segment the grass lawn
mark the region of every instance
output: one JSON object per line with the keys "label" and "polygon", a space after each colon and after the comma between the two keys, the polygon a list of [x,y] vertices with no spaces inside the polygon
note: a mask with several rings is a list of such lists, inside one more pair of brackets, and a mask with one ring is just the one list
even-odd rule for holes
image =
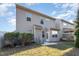
{"label": "grass lawn", "polygon": [[61,42],[61,43],[54,45],[46,45],[48,46],[42,45],[38,45],[34,44],[29,46],[16,48],[12,48],[6,49],[8,48],[0,50],[0,55],[5,55],[14,56],[12,55],[19,56],[62,56],[73,49],[74,45],[74,42]]}

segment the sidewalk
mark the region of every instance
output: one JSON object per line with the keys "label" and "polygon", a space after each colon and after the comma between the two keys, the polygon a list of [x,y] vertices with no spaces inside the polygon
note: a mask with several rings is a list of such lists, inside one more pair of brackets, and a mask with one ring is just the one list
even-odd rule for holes
{"label": "sidewalk", "polygon": [[55,45],[59,44],[59,42],[45,42],[41,45]]}

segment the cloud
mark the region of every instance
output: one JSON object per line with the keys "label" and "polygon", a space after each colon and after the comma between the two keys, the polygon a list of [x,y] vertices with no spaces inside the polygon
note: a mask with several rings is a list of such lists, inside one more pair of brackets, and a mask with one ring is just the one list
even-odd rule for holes
{"label": "cloud", "polygon": [[0,4],[0,16],[3,16],[10,15],[14,12],[10,12],[9,9],[10,7],[14,7],[16,5],[12,4]]}
{"label": "cloud", "polygon": [[14,18],[12,18],[8,20],[8,23],[13,26],[17,25],[16,24],[16,19]]}
{"label": "cloud", "polygon": [[55,18],[63,18],[63,19],[71,14],[68,13],[64,13],[59,15]]}
{"label": "cloud", "polygon": [[[0,26],[1,29],[0,30],[2,29],[2,30],[4,30],[4,31],[12,31],[15,30],[16,27],[16,18],[15,18],[16,17],[16,9],[15,9],[15,4],[10,4],[10,3],[0,4],[0,20],[1,22],[0,22],[0,25],[2,25],[2,26]],[[2,26],[4,26],[3,28]],[[5,24],[3,25],[3,24]],[[5,29],[4,29],[5,28]]]}
{"label": "cloud", "polygon": [[11,16],[14,15],[14,12],[10,11],[11,12],[6,13]]}
{"label": "cloud", "polygon": [[53,10],[52,15],[54,15],[58,12],[54,11]]}
{"label": "cloud", "polygon": [[12,4],[8,3],[4,3],[6,4],[0,4],[0,6],[6,7],[10,7],[15,6],[15,5],[11,3]]}
{"label": "cloud", "polygon": [[[61,10],[60,11],[56,11],[52,12],[52,16],[55,16],[57,18],[62,18],[68,20],[66,19],[71,19],[71,17],[73,21],[76,16],[77,8],[78,8],[78,4],[74,3],[67,3],[59,4],[61,3],[57,4],[54,4],[56,8],[61,8]],[[72,18],[72,16],[73,16],[73,17]],[[72,22],[72,21],[71,20],[71,22]]]}
{"label": "cloud", "polygon": [[28,6],[31,6],[39,4],[40,3],[27,3]]}

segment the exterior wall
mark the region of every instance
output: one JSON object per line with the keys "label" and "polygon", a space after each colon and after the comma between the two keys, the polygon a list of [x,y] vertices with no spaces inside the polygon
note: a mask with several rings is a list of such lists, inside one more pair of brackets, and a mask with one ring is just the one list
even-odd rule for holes
{"label": "exterior wall", "polygon": [[32,28],[33,24],[32,26],[33,23],[29,22],[27,22],[25,18],[26,17],[26,13],[27,15],[28,13],[21,10],[16,10],[16,32],[32,32]]}
{"label": "exterior wall", "polygon": [[66,28],[72,28],[73,30],[74,26],[65,22],[62,22],[63,26],[61,27]]}
{"label": "exterior wall", "polygon": [[[50,31],[50,28],[57,28],[55,22],[56,24],[56,20],[49,19],[45,17],[32,13],[30,13],[30,12],[18,9],[16,9],[16,32],[25,32],[29,33],[27,32],[33,33],[34,31],[34,25],[38,25],[43,27],[43,29],[47,28],[48,30],[49,31]],[[26,18],[26,17],[28,14],[32,14],[31,22],[27,21]],[[49,37],[47,38],[52,39],[51,33],[49,32]],[[40,24],[41,19],[43,19],[44,23],[45,24]],[[58,39],[58,41],[59,41],[59,40]]]}
{"label": "exterior wall", "polygon": [[[61,30],[62,36],[60,36],[66,38],[66,40],[74,40],[74,30],[75,26],[66,22],[61,21]],[[65,31],[70,31],[67,33],[65,33]],[[71,31],[72,29],[72,33]]]}
{"label": "exterior wall", "polygon": [[[50,39],[49,37],[50,41],[60,41],[60,36],[61,38],[60,34],[60,30],[61,32],[60,27],[61,24],[59,19],[56,19],[56,20],[52,22],[53,21],[49,21],[51,22],[51,28],[59,29],[57,30],[52,30],[48,31],[50,32]],[[53,33],[52,35],[52,31],[57,31],[57,37],[52,37]],[[53,23],[54,25],[52,28]]]}
{"label": "exterior wall", "polygon": [[[29,29],[31,32],[33,25],[37,24],[35,25],[39,25],[43,27],[50,28],[55,28],[55,25],[54,20],[51,20],[44,17],[40,16],[39,15],[28,12],[18,9],[16,11],[16,31],[25,32],[29,32]],[[26,18],[26,15],[30,14],[28,13],[32,14],[32,18],[31,22],[26,21],[25,16]],[[41,19],[43,19],[44,23],[45,24],[40,24]]]}
{"label": "exterior wall", "polygon": [[60,39],[62,37],[63,33],[63,24],[61,20],[62,19],[58,19],[60,20],[60,29],[59,33]]}
{"label": "exterior wall", "polygon": [[58,32],[59,40],[62,36],[62,24],[61,19],[56,19],[56,26],[59,30]]}
{"label": "exterior wall", "polygon": [[[53,41],[59,41],[60,40],[59,31],[53,30],[51,30],[50,33],[50,39],[48,40]],[[52,31],[56,31],[57,33],[57,37],[51,37],[53,36]]]}
{"label": "exterior wall", "polygon": [[[42,31],[47,29],[48,35],[48,40],[51,41],[59,41],[60,39],[63,35],[63,30],[64,26],[66,28],[73,28],[73,25],[69,24],[66,25],[68,26],[65,26],[63,25],[64,21],[63,23],[61,19],[55,19],[57,20],[50,19],[46,17],[44,17],[40,15],[27,11],[16,8],[16,32],[23,32],[30,33],[34,33],[34,35],[35,35],[36,31],[36,28],[35,30],[34,25],[38,25],[42,27],[41,31],[37,30],[38,31],[40,31],[36,33],[43,32]],[[52,33],[50,29],[50,28],[59,29],[58,31],[57,29],[58,35],[57,33],[58,37],[55,39],[56,38],[52,38]],[[27,21],[26,17],[28,14],[32,14],[31,21]],[[40,24],[41,18],[43,20],[44,24]],[[41,33],[39,34],[43,35]],[[33,36],[35,37],[36,37],[36,36]]]}

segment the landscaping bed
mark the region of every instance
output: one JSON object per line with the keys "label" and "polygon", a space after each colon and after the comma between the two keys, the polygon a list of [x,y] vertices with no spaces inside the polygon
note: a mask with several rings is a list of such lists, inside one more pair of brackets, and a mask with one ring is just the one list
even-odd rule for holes
{"label": "landscaping bed", "polygon": [[74,42],[62,42],[56,45],[48,45],[50,46],[46,45],[42,45],[36,44],[33,43],[33,44],[22,47],[11,48],[3,49],[0,51],[0,55],[4,55],[13,56],[13,55],[18,56],[62,56],[71,51],[72,49],[73,51],[74,46]]}

